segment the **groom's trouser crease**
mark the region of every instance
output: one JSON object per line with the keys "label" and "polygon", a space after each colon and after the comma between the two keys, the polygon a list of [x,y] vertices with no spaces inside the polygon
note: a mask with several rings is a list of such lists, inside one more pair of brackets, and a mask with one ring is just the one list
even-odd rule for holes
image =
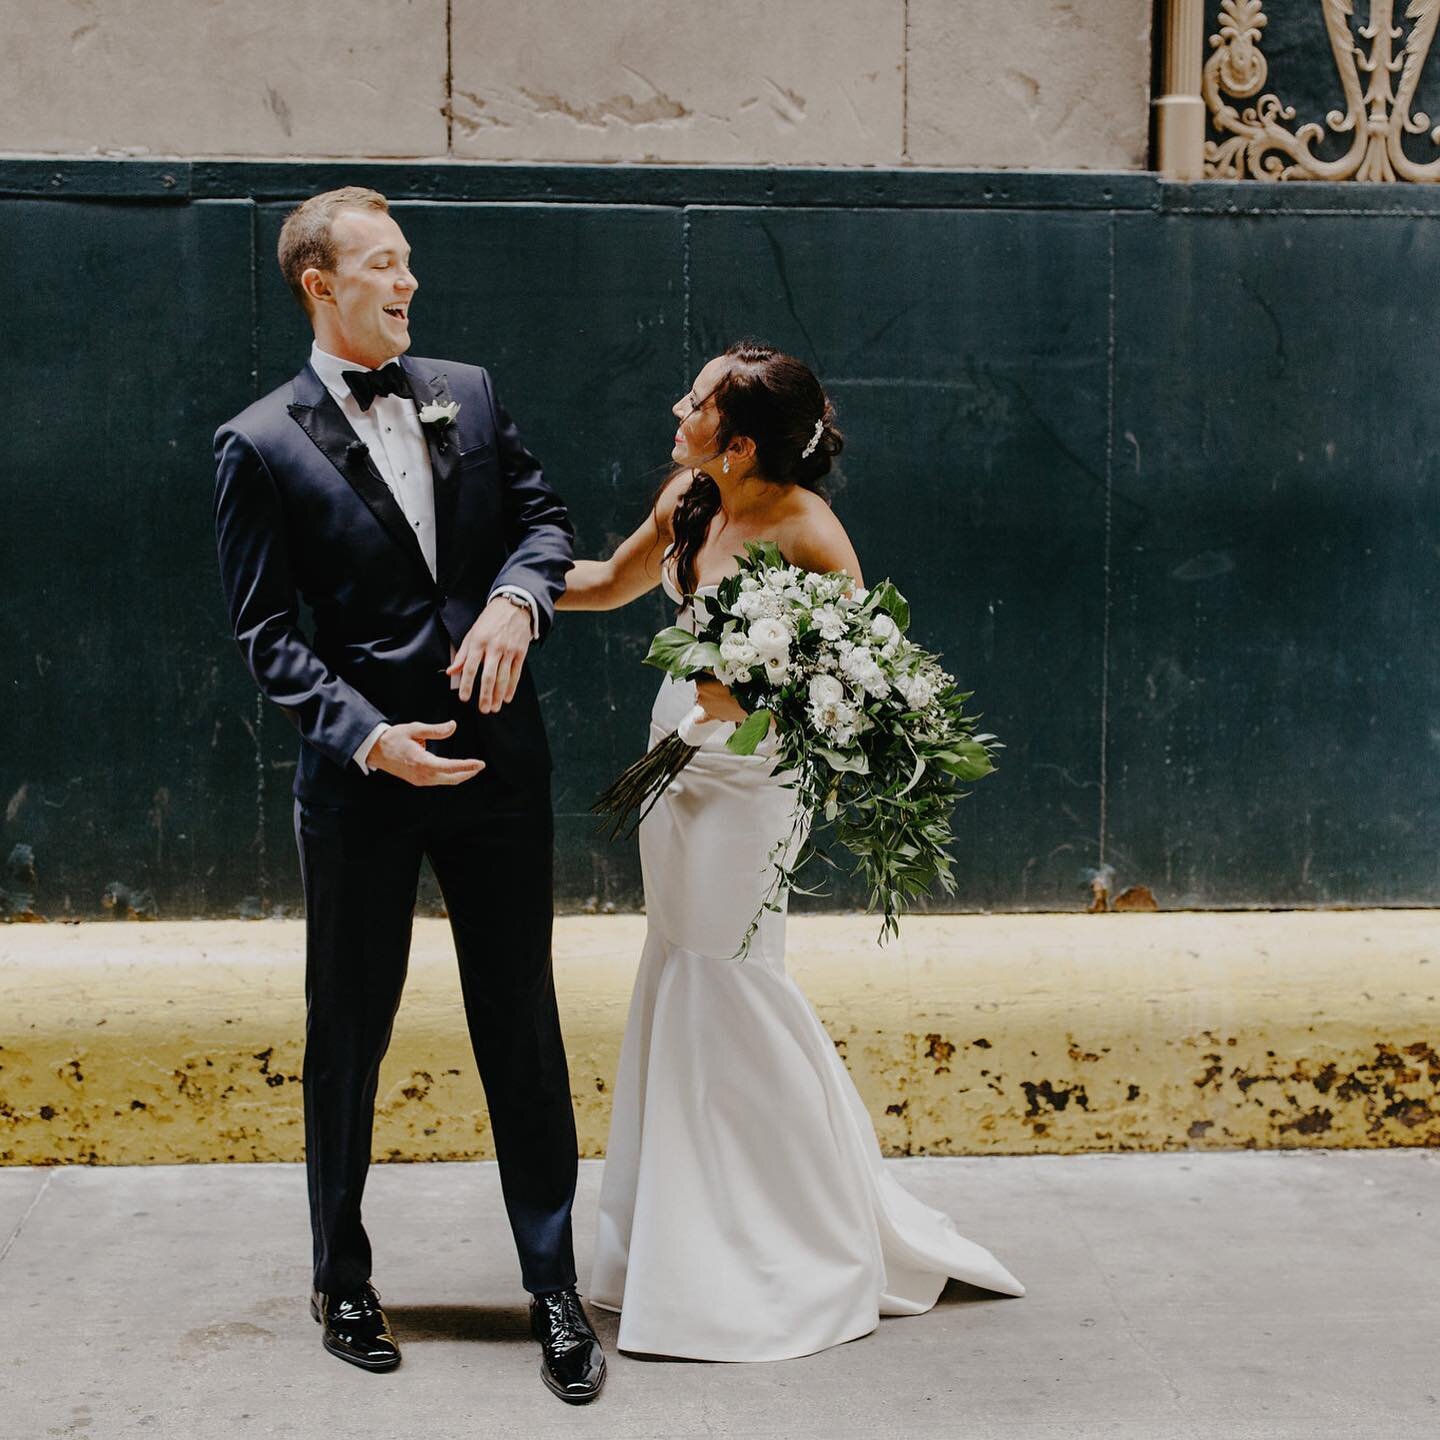
{"label": "groom's trouser crease", "polygon": [[458,803],[459,795],[419,794],[401,811],[352,812],[296,801],[296,830],[307,909],[306,1045],[303,1081],[316,1288],[335,1295],[353,1293],[370,1277],[371,1254],[361,1215],[380,1062],[387,1048],[405,980],[420,864],[428,856],[450,915],[470,1038],[486,1096],[504,1193],[526,1289],[542,1292],[575,1283],[570,1217],[576,1174],[576,1137],[551,969],[552,822],[544,793],[504,813]]}

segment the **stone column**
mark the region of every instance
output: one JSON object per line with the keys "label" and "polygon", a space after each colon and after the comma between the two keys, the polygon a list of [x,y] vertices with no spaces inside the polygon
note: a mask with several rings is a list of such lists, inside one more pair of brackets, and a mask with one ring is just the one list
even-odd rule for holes
{"label": "stone column", "polygon": [[1163,37],[1164,57],[1161,95],[1154,101],[1157,114],[1157,159],[1159,172],[1167,179],[1184,181],[1202,179],[1206,112],[1201,90],[1204,26],[1204,0],[1167,0]]}

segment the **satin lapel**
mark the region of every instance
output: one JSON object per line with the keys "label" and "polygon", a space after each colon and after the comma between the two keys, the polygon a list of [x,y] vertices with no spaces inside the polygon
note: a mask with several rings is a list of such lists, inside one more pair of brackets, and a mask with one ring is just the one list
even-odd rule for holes
{"label": "satin lapel", "polygon": [[[455,535],[459,485],[458,474],[459,445],[456,424],[421,424],[431,463],[436,530],[436,567],[438,580],[442,585],[449,575],[456,550]],[[409,378],[417,411],[427,403],[448,403],[451,399],[445,374],[432,372],[402,358],[401,362]]]}
{"label": "satin lapel", "polygon": [[296,401],[288,406],[290,415],[356,492],[390,535],[419,564],[428,582],[431,575],[418,541],[391,491],[371,459],[368,449],[358,438],[332,396],[307,366],[295,380]]}

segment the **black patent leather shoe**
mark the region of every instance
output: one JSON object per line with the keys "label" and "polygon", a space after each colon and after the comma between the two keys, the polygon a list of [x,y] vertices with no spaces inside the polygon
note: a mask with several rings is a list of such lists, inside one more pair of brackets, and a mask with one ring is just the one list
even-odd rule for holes
{"label": "black patent leather shoe", "polygon": [[328,1352],[343,1360],[370,1371],[388,1371],[400,1365],[401,1355],[375,1289],[368,1282],[361,1291],[352,1296],[340,1297],[313,1291],[310,1301],[310,1310],[313,1318],[322,1325],[322,1344]]}
{"label": "black patent leather shoe", "polygon": [[541,1378],[551,1392],[569,1404],[583,1404],[593,1400],[600,1392],[606,1377],[606,1363],[600,1343],[583,1308],[576,1290],[572,1288],[531,1299],[530,1310],[532,1331],[542,1348]]}

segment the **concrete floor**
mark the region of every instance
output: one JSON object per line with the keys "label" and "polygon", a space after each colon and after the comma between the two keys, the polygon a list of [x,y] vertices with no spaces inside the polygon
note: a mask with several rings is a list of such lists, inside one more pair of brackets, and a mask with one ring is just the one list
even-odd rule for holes
{"label": "concrete floor", "polygon": [[[1031,1288],[1025,1300],[995,1299],[953,1284],[930,1316],[884,1321],[872,1336],[803,1361],[741,1366],[639,1360],[613,1354],[615,1316],[596,1315],[611,1354],[610,1384],[597,1405],[571,1410],[542,1391],[492,1165],[388,1165],[373,1170],[366,1212],[377,1254],[376,1277],[406,1355],[398,1373],[372,1377],[325,1356],[305,1308],[307,1247],[302,1171],[292,1165],[0,1170],[0,1436],[7,1440],[76,1435],[98,1440],[268,1436],[456,1440],[478,1437],[923,1437],[929,1440],[1217,1440],[1387,1440],[1440,1430],[1440,1226],[1437,1221],[1440,1151],[1273,1152],[892,1161],[906,1184],[996,1251]],[[576,1226],[583,1271],[588,1256],[600,1169],[584,1164]]]}

